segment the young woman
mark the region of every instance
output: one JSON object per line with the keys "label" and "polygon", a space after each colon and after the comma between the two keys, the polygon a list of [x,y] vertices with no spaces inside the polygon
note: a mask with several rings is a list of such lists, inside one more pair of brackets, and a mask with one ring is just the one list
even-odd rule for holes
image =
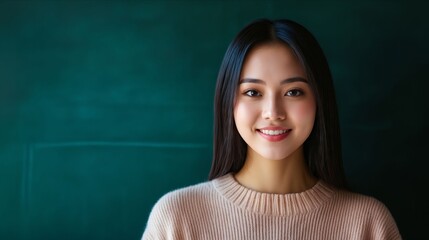
{"label": "young woman", "polygon": [[160,199],[151,212],[143,239],[390,239],[402,239],[388,208],[376,199],[347,191],[344,171],[342,166],[338,117],[333,82],[325,56],[314,37],[302,26],[290,20],[271,21],[264,19],[253,22],[240,31],[228,48],[222,63],[218,77],[215,96],[214,157],[208,182],[170,192]]}

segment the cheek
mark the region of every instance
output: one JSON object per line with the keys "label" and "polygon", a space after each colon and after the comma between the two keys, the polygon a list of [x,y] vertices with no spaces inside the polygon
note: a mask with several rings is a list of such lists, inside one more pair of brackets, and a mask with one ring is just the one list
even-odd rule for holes
{"label": "cheek", "polygon": [[252,123],[257,116],[257,112],[255,104],[252,104],[244,102],[237,102],[234,107],[234,119],[238,129],[239,128],[244,124],[248,124]]}
{"label": "cheek", "polygon": [[305,101],[307,102],[302,102],[298,104],[293,107],[293,115],[295,119],[301,122],[311,123],[314,122],[316,111],[316,107],[314,102],[312,101]]}

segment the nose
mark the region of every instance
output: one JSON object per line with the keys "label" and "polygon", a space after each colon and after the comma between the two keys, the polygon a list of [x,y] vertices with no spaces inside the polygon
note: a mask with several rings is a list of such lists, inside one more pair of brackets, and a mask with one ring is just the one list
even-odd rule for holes
{"label": "nose", "polygon": [[273,96],[269,98],[264,102],[264,107],[262,113],[262,117],[267,120],[282,120],[286,119],[286,111],[282,97],[274,96]]}

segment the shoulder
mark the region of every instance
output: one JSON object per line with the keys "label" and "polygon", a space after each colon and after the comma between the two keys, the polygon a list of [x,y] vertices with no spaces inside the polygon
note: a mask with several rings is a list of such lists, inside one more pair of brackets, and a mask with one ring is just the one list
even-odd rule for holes
{"label": "shoulder", "polygon": [[213,190],[212,182],[211,181],[207,181],[205,182],[204,182],[193,185],[178,189],[172,191],[164,195],[163,198],[171,199],[187,197],[200,197],[204,195],[204,194]]}
{"label": "shoulder", "polygon": [[180,226],[188,224],[185,218],[191,218],[194,214],[195,208],[203,209],[205,207],[200,205],[208,203],[215,192],[211,182],[206,182],[179,189],[169,192],[160,198],[153,207],[148,220],[144,234],[142,239],[174,239],[181,238],[184,233],[183,230],[187,226]]}
{"label": "shoulder", "polygon": [[367,239],[401,239],[396,223],[391,213],[385,204],[376,198],[371,196],[361,194],[347,191],[338,191],[333,200],[332,204],[336,205],[335,209],[338,211],[338,215],[343,217],[351,225],[355,225],[366,232]]}
{"label": "shoulder", "polygon": [[178,189],[167,193],[159,199],[152,209],[152,212],[156,212],[161,210],[166,211],[167,209],[169,213],[179,212],[183,212],[183,210],[189,207],[192,207],[194,203],[199,201],[206,200],[210,196],[213,191],[212,182],[205,182],[194,185]]}
{"label": "shoulder", "polygon": [[352,211],[360,212],[366,216],[370,215],[371,216],[383,215],[387,217],[390,216],[390,212],[384,203],[374,197],[358,193],[347,191],[340,190],[334,198],[336,203]]}

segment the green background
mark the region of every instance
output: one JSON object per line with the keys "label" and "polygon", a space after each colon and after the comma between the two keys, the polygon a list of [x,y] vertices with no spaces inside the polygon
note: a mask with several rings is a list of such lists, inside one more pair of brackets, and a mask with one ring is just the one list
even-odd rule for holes
{"label": "green background", "polygon": [[303,24],[316,36],[325,52],[333,72],[340,113],[344,162],[348,179],[354,190],[377,198],[386,204],[396,220],[404,239],[422,239],[427,236],[428,214],[427,202],[423,194],[428,188],[427,126],[428,108],[428,30],[427,4],[417,1],[336,1],[0,1],[0,239],[139,239],[144,229],[150,209],[160,196],[170,190],[203,181],[207,178],[211,160],[213,104],[214,86],[221,60],[229,42],[244,25],[257,18],[289,18]]}

